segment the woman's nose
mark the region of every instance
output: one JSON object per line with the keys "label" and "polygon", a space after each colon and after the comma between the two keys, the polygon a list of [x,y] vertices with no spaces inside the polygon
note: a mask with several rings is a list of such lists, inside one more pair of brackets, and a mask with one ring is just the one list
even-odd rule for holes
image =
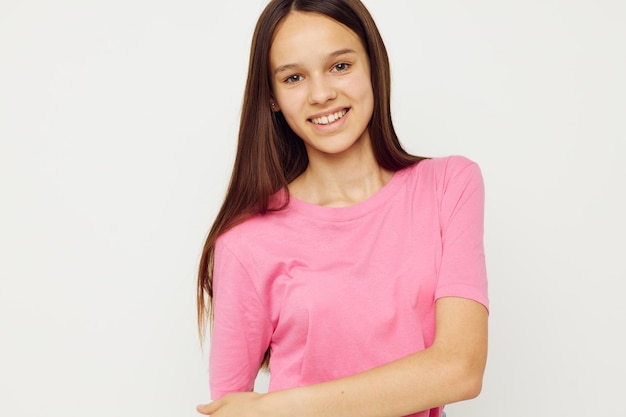
{"label": "woman's nose", "polygon": [[336,98],[337,94],[331,80],[326,76],[319,76],[317,77],[311,77],[309,87],[309,100],[310,104],[323,104],[335,98]]}

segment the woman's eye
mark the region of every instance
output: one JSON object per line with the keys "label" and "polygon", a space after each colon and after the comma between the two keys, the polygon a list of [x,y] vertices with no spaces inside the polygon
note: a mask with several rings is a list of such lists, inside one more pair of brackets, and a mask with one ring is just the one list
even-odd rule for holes
{"label": "woman's eye", "polygon": [[302,78],[302,76],[295,74],[296,75],[292,75],[286,78],[285,78],[284,82],[289,83],[294,83],[300,81]]}
{"label": "woman's eye", "polygon": [[333,69],[334,70],[338,72],[342,72],[347,70],[348,69],[350,65],[347,63],[338,63],[340,64],[336,64]]}

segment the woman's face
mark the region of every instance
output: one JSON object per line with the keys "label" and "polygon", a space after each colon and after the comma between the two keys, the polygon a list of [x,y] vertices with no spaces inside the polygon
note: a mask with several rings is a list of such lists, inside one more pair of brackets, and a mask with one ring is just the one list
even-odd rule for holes
{"label": "woman's face", "polygon": [[314,13],[291,12],[278,26],[270,51],[270,67],[276,111],[280,110],[291,128],[304,142],[310,159],[322,154],[341,154],[369,142],[367,127],[372,116],[374,101],[368,56],[358,36],[348,28],[325,16]]}

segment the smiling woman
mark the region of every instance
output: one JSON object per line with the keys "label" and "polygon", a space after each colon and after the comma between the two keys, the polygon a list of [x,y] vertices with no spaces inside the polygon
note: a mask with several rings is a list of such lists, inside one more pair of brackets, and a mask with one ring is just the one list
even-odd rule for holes
{"label": "smiling woman", "polygon": [[274,69],[273,87],[274,111],[282,111],[282,115],[295,134],[304,142],[309,160],[306,174],[290,185],[291,192],[306,200],[315,200],[315,197],[305,195],[307,188],[315,188],[314,184],[304,185],[303,179],[334,169],[338,157],[351,160],[358,166],[376,166],[367,127],[372,117],[374,99],[370,77],[369,60],[363,44],[356,34],[348,28],[323,15],[311,13],[292,12],[278,25],[270,51],[270,67]]}
{"label": "smiling woman", "polygon": [[[487,287],[483,247],[483,183],[478,165],[463,157],[424,158],[408,154],[401,146],[391,121],[389,64],[385,47],[370,14],[358,0],[271,0],[259,19],[255,31],[241,120],[237,155],[229,189],[205,244],[198,280],[198,316],[201,333],[212,317],[210,369],[212,404],[197,406],[200,413],[221,417],[262,416],[298,416],[433,417],[442,415],[445,404],[475,397],[480,392],[487,351]],[[270,391],[266,394],[250,393],[259,369],[271,365]]]}

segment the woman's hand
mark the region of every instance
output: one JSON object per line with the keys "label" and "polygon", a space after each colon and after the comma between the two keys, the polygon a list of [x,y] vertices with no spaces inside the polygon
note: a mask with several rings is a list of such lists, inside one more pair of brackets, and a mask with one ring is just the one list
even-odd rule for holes
{"label": "woman's hand", "polygon": [[216,417],[261,417],[267,414],[263,414],[260,400],[263,398],[263,394],[252,392],[246,392],[242,393],[232,393],[226,395],[220,399],[207,404],[198,405],[196,408],[199,413]]}

